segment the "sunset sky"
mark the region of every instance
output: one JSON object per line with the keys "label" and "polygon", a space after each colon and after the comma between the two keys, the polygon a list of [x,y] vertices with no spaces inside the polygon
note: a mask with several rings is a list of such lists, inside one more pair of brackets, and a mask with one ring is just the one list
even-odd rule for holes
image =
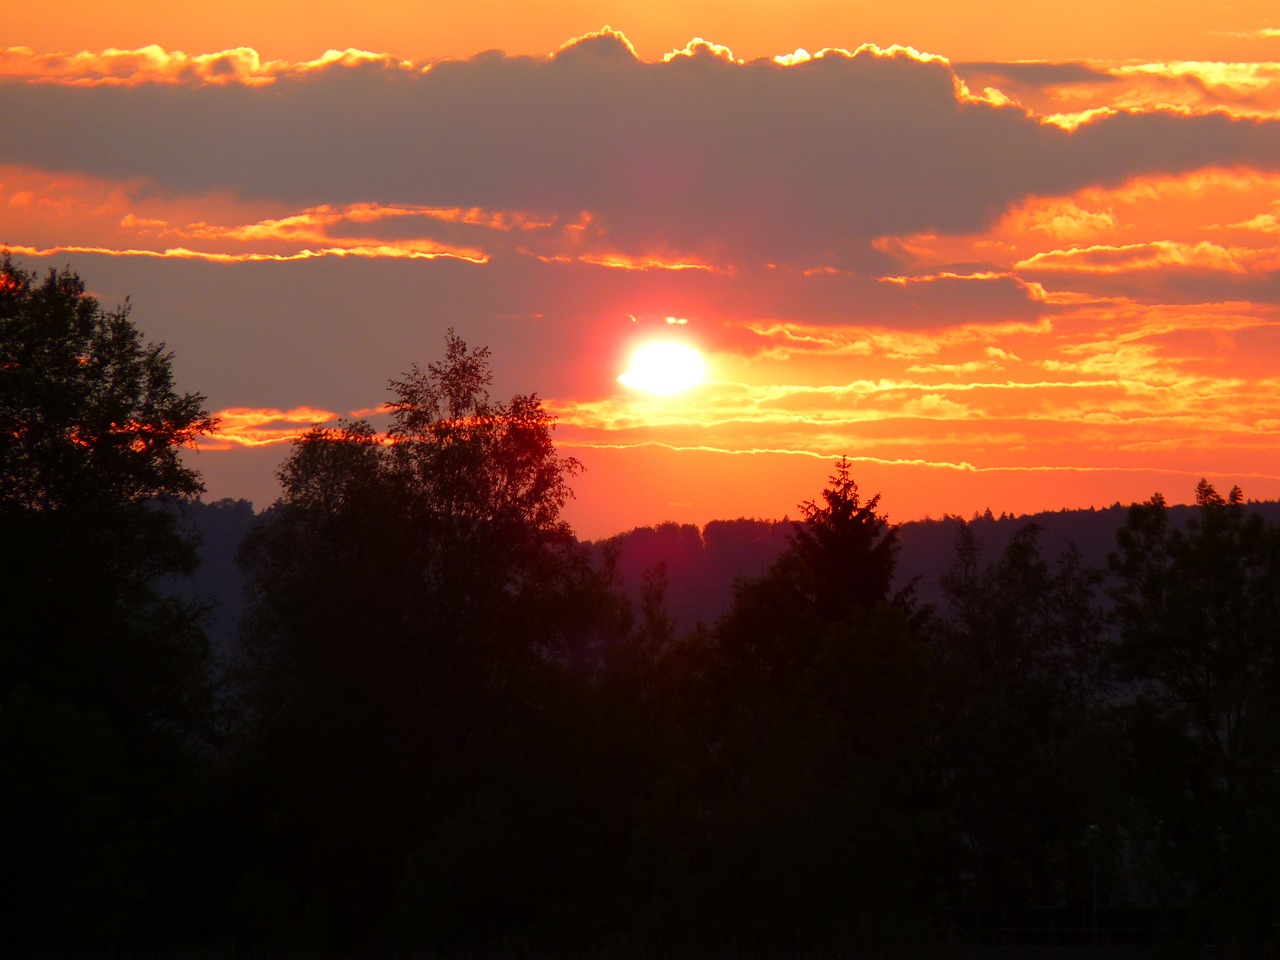
{"label": "sunset sky", "polygon": [[[880,492],[889,519],[1111,505],[1163,493],[1184,502],[1201,476],[1259,499],[1280,497],[1280,16],[1275,3],[1135,2],[900,2],[473,2],[466,4],[291,2],[45,2],[39,11],[4,0],[0,4],[0,240],[26,268],[72,267],[109,307],[131,296],[135,324],[173,351],[180,388],[205,393],[222,426],[192,457],[214,499],[230,495],[269,505],[289,440],[312,423],[363,415],[380,427],[388,380],[442,355],[447,328],[492,352],[495,398],[535,391],[558,418],[557,446],[586,465],[566,515],[581,536],[596,537],[659,521],[782,516],[819,492],[835,458],[846,454],[865,494]],[[651,396],[619,382],[634,348],[659,339],[700,349],[707,380],[685,392]]]}

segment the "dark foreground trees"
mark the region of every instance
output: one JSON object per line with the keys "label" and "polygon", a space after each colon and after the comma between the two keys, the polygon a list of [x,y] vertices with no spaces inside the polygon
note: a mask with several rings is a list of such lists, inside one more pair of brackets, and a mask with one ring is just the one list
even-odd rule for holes
{"label": "dark foreground trees", "polygon": [[1085,567],[1073,547],[1054,563],[1041,554],[1040,528],[1030,523],[1017,531],[1000,555],[984,563],[973,528],[961,522],[954,563],[942,582],[947,609],[937,625],[934,668],[939,729],[937,753],[947,806],[954,820],[960,855],[955,865],[964,881],[962,903],[979,910],[1032,906],[1089,906],[1096,872],[1102,866],[1095,855],[1102,823],[1107,823],[1105,783],[1110,773],[1109,750],[1103,736],[1110,689],[1102,614],[1097,593],[1100,574]]}
{"label": "dark foreground trees", "polygon": [[192,546],[179,532],[174,512],[157,504],[194,496],[203,486],[179,458],[180,448],[213,426],[199,395],[178,392],[164,347],[145,343],[129,319],[128,306],[105,311],[73,273],[28,274],[6,256],[0,265],[0,609],[5,611],[0,653],[0,859],[7,876],[23,881],[8,887],[1,936],[8,942],[103,944],[137,941],[160,928],[155,911],[175,919],[183,898],[165,877],[183,873],[175,859],[175,836],[189,836],[198,756],[212,729],[207,646],[195,608],[169,598],[158,588],[161,578],[188,570],[196,562]]}
{"label": "dark foreground trees", "polygon": [[855,948],[899,949],[916,935],[926,936],[929,911],[949,879],[937,868],[946,848],[929,782],[932,712],[924,616],[907,593],[893,591],[897,550],[895,529],[877,512],[878,497],[863,501],[843,459],[819,500],[805,504],[790,547],[763,577],[740,583],[732,611],[715,628],[676,645],[667,658],[682,719],[681,745],[695,774],[689,806],[698,816],[684,830],[695,841],[685,852],[700,894],[694,928],[711,945],[788,950],[799,943],[818,951]]}
{"label": "dark foreground trees", "polygon": [[965,905],[1009,918],[1030,909],[1065,908],[1082,924],[1095,908],[1129,911],[1125,934],[1154,948],[1211,942],[1245,957],[1275,942],[1280,894],[1273,867],[1280,857],[1280,674],[1280,530],[1249,509],[1237,488],[1224,497],[1202,480],[1191,511],[1169,509],[1160,495],[1130,507],[1107,571],[1085,569],[1071,550],[1054,567],[1041,556],[1035,527],[1021,529],[1000,557],[983,566],[971,530],[962,526],[955,564],[944,582],[949,606],[937,642],[942,775],[964,851],[956,865],[966,879]]}
{"label": "dark foreground trees", "polygon": [[650,579],[641,610],[631,615],[569,535],[559,516],[569,469],[549,444],[550,421],[532,397],[497,406],[488,399],[486,358],[451,336],[445,360],[392,385],[397,397],[387,444],[362,423],[306,435],[280,473],[285,494],[251,536],[244,555],[252,592],[241,677],[247,719],[237,787],[246,849],[233,923],[246,939],[280,935],[289,944],[471,949],[616,946],[640,949],[712,949],[883,944],[920,919],[948,881],[939,861],[946,846],[928,777],[932,714],[924,618],[906,594],[892,592],[896,533],[858,493],[843,461],[820,503],[807,504],[792,548],[764,578],[741,585],[734,611],[715,629],[678,642],[661,612],[662,575]]}
{"label": "dark foreground trees", "polygon": [[964,526],[940,611],[925,609],[896,584],[897,532],[860,493],[842,460],[819,499],[805,504],[790,547],[763,577],[742,581],[725,619],[679,637],[663,612],[664,571],[651,571],[633,612],[587,564],[558,518],[567,466],[556,459],[538,403],[490,405],[483,366],[455,337],[444,361],[400,385],[389,444],[360,423],[304,436],[280,474],[286,494],[259,526],[244,555],[255,588],[245,635],[243,749],[234,786],[241,840],[231,925],[246,943],[362,949],[744,952],[865,950],[896,956],[945,937],[961,944],[1020,934],[990,928],[1052,916],[1065,943],[1091,943],[1091,917],[1130,910],[1126,935],[1152,946],[1191,938],[1255,947],[1270,940],[1276,791],[1275,661],[1276,531],[1204,487],[1197,520],[1183,531],[1168,525],[1159,501],[1136,506],[1121,533],[1108,612],[1102,571],[1087,569],[1073,549],[1051,562],[1030,526],[988,563]]}
{"label": "dark foreground trees", "polygon": [[[590,751],[591,732],[567,722],[581,692],[568,684],[583,677],[617,608],[560,515],[575,462],[558,456],[551,442],[552,421],[534,395],[492,402],[486,350],[471,350],[451,332],[444,359],[393,383],[392,424],[385,444],[363,422],[306,434],[280,472],[283,494],[252,535],[243,553],[252,604],[244,633],[245,659],[240,673],[247,720],[242,789],[252,871],[245,881],[243,911],[259,910],[262,887],[281,905],[269,922],[285,917],[301,937],[332,945],[414,942],[470,944],[500,929],[524,934],[546,916],[555,881],[545,865],[571,862],[565,851],[578,849],[562,804],[586,800],[572,797],[577,744]],[[576,822],[584,826],[598,812],[585,808]]]}
{"label": "dark foreground trees", "polygon": [[1120,713],[1134,815],[1129,839],[1135,864],[1135,895],[1183,907],[1194,920],[1214,929],[1230,942],[1274,941],[1280,917],[1280,887],[1275,868],[1280,861],[1280,595],[1280,530],[1248,510],[1238,487],[1224,497],[1203,480],[1196,490],[1196,512],[1184,528],[1174,524],[1162,496],[1132,507],[1112,561],[1117,667],[1129,693]]}
{"label": "dark foreground trees", "polygon": [[1120,908],[1148,946],[1219,943],[1245,957],[1276,943],[1280,848],[1280,531],[1204,483],[1188,524],[1158,498],[1132,507],[1109,571],[1088,570],[1074,551],[1049,559],[1031,526],[986,560],[974,529],[963,527],[938,611],[923,607],[897,582],[898,532],[860,492],[845,460],[801,515],[789,547],[763,576],[741,581],[725,618],[681,636],[663,605],[671,571],[657,566],[642,577],[635,609],[621,599],[605,547],[597,568],[560,517],[577,464],[555,453],[549,417],[535,396],[490,399],[488,356],[450,335],[443,358],[393,383],[392,428],[383,436],[361,421],[306,433],[281,469],[282,498],[258,520],[242,554],[251,597],[224,725],[215,725],[206,651],[194,611],[157,590],[158,578],[185,569],[192,552],[157,501],[193,495],[200,482],[177,458],[178,447],[211,426],[201,398],[174,389],[168,354],[144,344],[123,311],[104,312],[72,274],[32,277],[5,260],[0,280],[0,861],[7,881],[0,952],[129,953],[193,945],[249,955],[900,955],[947,938],[955,948],[1031,933],[991,928],[1051,916],[1066,943],[1088,945],[1097,904],[1104,945]]}

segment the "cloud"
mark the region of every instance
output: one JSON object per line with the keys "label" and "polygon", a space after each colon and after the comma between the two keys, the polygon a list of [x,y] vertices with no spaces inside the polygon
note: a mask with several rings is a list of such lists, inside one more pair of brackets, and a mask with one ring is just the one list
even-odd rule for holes
{"label": "cloud", "polygon": [[1124,294],[1152,302],[1183,304],[1228,301],[1267,303],[1280,301],[1280,253],[1273,249],[1230,246],[1204,240],[1192,242],[1160,240],[1116,245],[1102,244],[1044,251],[1023,259],[1014,266],[1021,275],[1048,283],[1067,281],[1076,292],[1090,291],[1102,295]]}
{"label": "cloud", "polygon": [[1110,210],[1086,210],[1070,200],[1030,205],[1014,214],[1021,222],[1016,226],[1064,240],[1080,241],[1091,239],[1099,235],[1115,231],[1118,225],[1114,213]]}
{"label": "cloud", "polygon": [[[739,63],[711,44],[696,44],[663,62],[642,62],[618,33],[602,32],[569,44],[551,58],[511,57],[498,53],[423,66],[351,52],[303,65],[267,69],[243,51],[196,70],[192,60],[149,48],[132,61],[116,50],[110,67],[65,66],[68,77],[144,78],[142,83],[35,83],[19,71],[0,84],[0,111],[25,118],[23,134],[0,143],[0,161],[138,182],[169,195],[223,192],[304,209],[374,205],[486,211],[548,224],[529,249],[543,256],[610,255],[631,262],[829,265],[874,274],[876,237],[933,231],[945,234],[978,231],[1030,196],[1064,196],[1089,185],[1117,186],[1134,177],[1230,166],[1280,167],[1280,120],[1148,111],[1110,112],[1067,132],[1019,109],[968,96],[947,61],[902,48],[829,51],[786,65],[768,59]],[[1060,66],[1039,73],[1083,81],[1098,71]],[[270,83],[222,82],[245,74],[269,77]],[[184,82],[160,81],[175,71]]]}
{"label": "cloud", "polygon": [[443,256],[483,263],[483,255],[447,250],[429,250],[390,244],[366,245],[346,245],[338,247],[308,248],[286,253],[266,253],[262,252],[230,253],[195,250],[186,247],[142,248],[116,248],[66,244],[42,248],[20,245],[6,247],[17,255],[44,258],[55,258],[67,254],[93,254],[116,257],[132,257],[201,260],[213,263],[229,263],[284,262],[334,257],[352,257],[368,259],[400,258],[405,259],[435,259]]}
{"label": "cloud", "polygon": [[961,62],[954,63],[955,72],[970,86],[994,85],[1019,90],[1034,89],[1038,90],[1073,87],[1089,87],[1113,85],[1119,80],[1102,67],[1079,61],[1053,62],[1049,61]]}
{"label": "cloud", "polygon": [[1262,27],[1254,30],[1244,31],[1224,31],[1227,35],[1247,39],[1276,39],[1280,38],[1280,27]]}
{"label": "cloud", "polygon": [[[1272,212],[1262,212],[1246,220],[1228,225],[1228,228],[1257,232],[1263,234],[1280,234],[1280,213]],[[1280,202],[1274,202],[1272,206],[1280,210]]]}
{"label": "cloud", "polygon": [[1118,246],[1100,245],[1039,253],[1015,265],[1019,269],[1038,271],[1079,271],[1103,274],[1176,267],[1193,270],[1214,271],[1241,274],[1248,270],[1248,262],[1254,258],[1251,250],[1229,249],[1207,241],[1191,244],[1185,244],[1166,241]]}
{"label": "cloud", "polygon": [[110,48],[100,53],[85,51],[73,54],[41,54],[27,47],[0,48],[0,79],[74,86],[137,86],[145,84],[181,84],[191,86],[233,84],[253,86],[269,84],[284,76],[300,76],[338,64],[349,67],[375,64],[389,70],[417,70],[412,63],[385,55],[352,49],[330,50],[314,60],[294,64],[281,60],[262,61],[256,49],[240,47],[209,54],[189,55],[181,51],[168,51],[157,44],[133,50]]}
{"label": "cloud", "polygon": [[1077,62],[1031,62],[974,62],[954,64],[955,73],[973,90],[982,90],[990,98],[1003,97],[1031,112],[1069,127],[1091,115],[1115,111],[1138,111],[1173,110],[1193,115],[1226,110],[1238,117],[1274,118],[1280,107],[1280,64],[1264,62],[1170,61],[1137,63]]}
{"label": "cloud", "polygon": [[270,408],[251,408],[237,407],[220,410],[214,414],[218,424],[210,435],[197,444],[203,449],[223,450],[239,447],[264,447],[291,442],[313,425],[335,421],[338,415],[328,410],[306,407],[301,407],[285,410]]}

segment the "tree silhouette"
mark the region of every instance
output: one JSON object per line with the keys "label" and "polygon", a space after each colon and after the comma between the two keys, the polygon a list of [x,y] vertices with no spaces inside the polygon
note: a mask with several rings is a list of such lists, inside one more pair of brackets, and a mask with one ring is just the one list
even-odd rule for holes
{"label": "tree silhouette", "polygon": [[973,529],[962,521],[957,539],[955,561],[942,582],[948,608],[937,624],[935,672],[938,679],[939,749],[950,808],[960,831],[967,902],[981,909],[1090,903],[1095,833],[1103,816],[1100,786],[1107,768],[1097,720],[1110,691],[1105,677],[1103,623],[1096,596],[1097,573],[1084,568],[1072,547],[1052,565],[1041,555],[1039,526],[1022,525],[999,556],[984,565]]}
{"label": "tree silhouette", "polygon": [[787,562],[794,568],[798,586],[812,602],[818,615],[829,620],[846,620],[853,608],[870,609],[878,603],[889,601],[896,564],[898,547],[896,531],[877,512],[880,494],[862,502],[857,484],[850,475],[850,461],[842,457],[822,494],[822,502],[808,501],[800,506],[802,520],[795,524],[794,542]]}
{"label": "tree silhouette", "polygon": [[425,372],[415,364],[403,379],[390,383],[396,398],[390,405],[392,420],[390,435],[393,465],[422,507],[455,520],[515,526],[545,534],[562,535],[568,531],[559,513],[572,493],[567,482],[581,467],[574,458],[562,458],[556,452],[550,435],[555,423],[535,395],[516,395],[508,403],[492,402],[487,391],[492,381],[487,347],[471,351],[452,329],[447,332],[445,359],[429,363]]}
{"label": "tree silhouette", "polygon": [[10,919],[0,936],[104,944],[141,936],[142,902],[173,917],[177,887],[157,888],[158,869],[177,870],[179,823],[192,796],[197,748],[212,733],[208,646],[195,608],[164,594],[159,579],[192,569],[194,549],[178,530],[175,512],[157,505],[198,494],[201,480],[180,459],[181,448],[214,426],[199,395],[177,391],[164,347],[145,343],[129,318],[129,307],[104,311],[75,273],[51,271],[42,279],[21,269],[6,255],[0,265],[0,609],[5,610],[0,653],[0,755],[5,766],[0,826],[6,871],[23,882],[5,904]]}
{"label": "tree silhouette", "polygon": [[1112,559],[1114,611],[1118,632],[1117,665],[1132,694],[1123,716],[1130,750],[1136,807],[1142,815],[1134,827],[1133,846],[1141,877],[1161,903],[1189,906],[1228,937],[1249,938],[1276,922],[1280,890],[1272,868],[1280,855],[1280,828],[1274,815],[1280,800],[1280,679],[1280,530],[1247,509],[1239,487],[1224,497],[1202,479],[1196,490],[1196,512],[1183,530],[1172,524],[1162,496],[1131,507]]}
{"label": "tree silhouette", "polygon": [[[481,938],[533,925],[549,891],[537,865],[564,838],[565,754],[553,734],[576,709],[571,674],[598,645],[600,624],[616,617],[616,606],[560,515],[577,462],[558,456],[551,441],[552,419],[533,395],[490,401],[488,350],[471,350],[450,330],[444,359],[392,382],[391,427],[384,441],[363,421],[304,434],[281,470],[282,496],[251,533],[243,554],[250,600],[240,671],[242,699],[249,713],[240,786],[253,867],[292,908],[295,927],[347,950],[379,936],[406,945]],[[323,837],[327,857],[316,863],[311,852]]]}
{"label": "tree silhouette", "polygon": [[818,502],[806,502],[791,545],[763,577],[740,582],[732,610],[710,633],[690,638],[673,653],[696,666],[697,681],[687,693],[687,723],[701,777],[697,807],[709,811],[701,842],[701,879],[708,892],[702,907],[709,936],[784,944],[807,942],[831,947],[876,945],[930,897],[940,875],[929,867],[939,844],[928,795],[928,748],[932,720],[927,648],[908,599],[891,591],[897,549],[894,530],[877,511],[879,497],[863,502],[842,458]]}
{"label": "tree silhouette", "polygon": [[49,272],[43,280],[22,270],[6,255],[0,265],[0,398],[0,465],[5,481],[0,488],[0,504],[32,510],[112,508],[167,497],[193,496],[203,489],[197,474],[182,464],[179,451],[213,426],[200,395],[179,393],[174,389],[170,355],[161,345],[145,344],[129,318],[129,303],[114,311],[104,311],[73,272]]}

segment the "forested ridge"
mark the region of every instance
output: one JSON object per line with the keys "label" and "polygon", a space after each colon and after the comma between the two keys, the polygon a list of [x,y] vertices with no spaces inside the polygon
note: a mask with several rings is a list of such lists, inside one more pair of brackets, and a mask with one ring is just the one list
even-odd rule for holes
{"label": "forested ridge", "polygon": [[[984,517],[895,527],[841,459],[778,541],[776,525],[734,520],[694,533],[698,548],[644,560],[643,538],[689,538],[683,527],[583,545],[560,515],[579,465],[555,450],[552,420],[535,394],[492,399],[489,356],[450,331],[442,358],[390,381],[392,426],[384,438],[360,420],[300,436],[280,469],[281,499],[255,518],[246,504],[193,505],[201,483],[176,454],[212,425],[201,396],[178,391],[164,347],[145,343],[124,309],[104,311],[71,272],[30,275],[6,258],[0,274],[0,573],[6,622],[0,660],[0,859],[10,892],[0,905],[0,948],[8,954],[161,954],[365,956],[962,956],[1036,948],[1142,956],[1257,955],[1280,947],[1280,529],[1272,509],[1201,481],[1192,508],[1170,508],[1161,497],[1105,512],[1110,544],[1070,544],[1052,516],[1025,522]],[[206,534],[205,559],[236,549],[244,586],[233,642],[209,643],[216,614],[176,583],[200,565],[190,519],[213,512],[245,537]],[[686,578],[722,579],[743,555],[768,557],[736,581],[723,616],[672,615],[669,601]],[[933,566],[906,569],[909,541]]]}
{"label": "forested ridge", "polygon": [[[616,585],[631,604],[640,603],[646,579],[659,575],[664,582],[663,606],[678,634],[718,620],[731,608],[737,581],[763,575],[789,544],[793,521],[738,518],[711,521],[700,528],[693,524],[669,522],[635,528],[608,538],[589,542],[596,565],[611,557]],[[982,554],[990,559],[1004,550],[1016,532],[1028,524],[1038,527],[1041,552],[1052,559],[1074,544],[1088,565],[1104,569],[1116,545],[1116,534],[1127,518],[1128,507],[1117,503],[1104,508],[1054,510],[1028,515],[977,513],[968,518],[951,515],[896,524],[899,546],[895,583],[900,586],[913,581],[920,601],[943,606],[942,580],[953,561],[961,525],[969,526]],[[235,559],[238,547],[255,520],[254,503],[227,499],[213,502],[195,501],[184,504],[179,516],[188,535],[195,538],[201,563],[191,575],[173,581],[179,595],[213,606],[205,629],[219,648],[232,648],[244,603],[243,577]],[[1245,509],[1259,514],[1270,524],[1280,524],[1280,501],[1249,501]],[[1170,524],[1181,529],[1199,510],[1195,505],[1172,504],[1167,507]]]}

